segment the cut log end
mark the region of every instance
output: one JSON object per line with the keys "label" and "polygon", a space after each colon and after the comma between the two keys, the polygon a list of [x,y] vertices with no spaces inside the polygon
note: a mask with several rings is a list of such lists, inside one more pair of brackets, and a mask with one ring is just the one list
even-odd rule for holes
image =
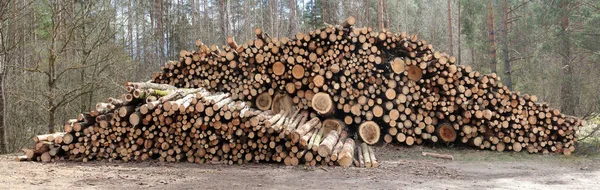
{"label": "cut log end", "polygon": [[391,63],[390,61],[392,71],[397,74],[400,74],[404,72],[405,70],[405,62],[400,58],[395,58]]}
{"label": "cut log end", "polygon": [[325,119],[322,123],[322,128],[324,128],[324,132],[325,134],[329,134],[330,131],[334,130],[338,132],[339,133],[341,133],[345,127],[345,125],[341,120],[335,119]]}
{"label": "cut log end", "polygon": [[290,113],[293,113],[295,110],[294,105],[290,96],[286,94],[276,94],[274,98],[273,99],[271,106],[271,111],[274,113],[279,113],[282,111]]}
{"label": "cut log end", "polygon": [[321,92],[316,94],[315,94],[312,99],[312,107],[315,111],[321,115],[326,116],[333,114],[334,110],[334,105],[330,95],[326,93]]}
{"label": "cut log end", "polygon": [[265,93],[260,94],[256,99],[255,103],[258,109],[265,111],[271,108],[272,103],[273,101],[271,97],[268,92],[263,92]]}
{"label": "cut log end", "polygon": [[437,137],[443,141],[441,142],[450,143],[455,141],[457,137],[457,133],[450,123],[443,123],[439,125],[436,132],[437,132]]}
{"label": "cut log end", "polygon": [[348,28],[354,26],[356,22],[356,20],[353,16],[349,16],[351,17],[348,17],[344,23],[341,25],[345,28]]}
{"label": "cut log end", "polygon": [[359,135],[360,137],[366,144],[371,145],[375,144],[379,141],[381,134],[379,125],[372,121],[368,121],[361,124],[358,129]]}
{"label": "cut log end", "polygon": [[286,68],[284,64],[280,62],[275,62],[272,67],[273,71],[274,74],[278,76],[283,75],[285,72]]}
{"label": "cut log end", "polygon": [[422,73],[423,75],[421,68],[420,68],[416,65],[410,65],[407,70],[408,74],[408,78],[413,81],[419,81],[422,77]]}

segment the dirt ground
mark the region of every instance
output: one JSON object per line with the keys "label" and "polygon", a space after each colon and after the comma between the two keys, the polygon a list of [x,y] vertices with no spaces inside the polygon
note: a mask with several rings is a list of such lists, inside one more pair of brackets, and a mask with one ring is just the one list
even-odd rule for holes
{"label": "dirt ground", "polygon": [[[14,155],[0,155],[0,189],[302,189],[308,188],[321,189],[485,189],[600,189],[600,158],[596,157],[552,155],[532,155],[524,153],[501,153],[489,151],[463,150],[440,148],[414,147],[410,148],[386,146],[374,148],[380,160],[380,168],[373,169],[361,168],[320,167],[308,168],[302,166],[288,167],[277,164],[253,164],[236,166],[205,164],[146,162],[136,163],[122,163],[92,162],[88,163],[66,162],[53,163],[21,162],[14,161]],[[455,160],[448,160],[420,157],[422,151],[454,154]]]}

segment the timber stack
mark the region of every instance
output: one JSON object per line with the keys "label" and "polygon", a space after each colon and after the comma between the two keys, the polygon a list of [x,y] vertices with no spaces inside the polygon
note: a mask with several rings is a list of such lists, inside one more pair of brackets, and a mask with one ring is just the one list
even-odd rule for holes
{"label": "timber stack", "polygon": [[370,145],[380,142],[410,145],[429,143],[460,143],[480,149],[503,151],[526,151],[532,153],[547,153],[551,152],[569,154],[575,150],[576,132],[582,123],[581,119],[563,114],[557,109],[550,108],[547,103],[539,102],[536,96],[512,91],[502,84],[497,74],[483,74],[473,70],[470,66],[458,65],[454,57],[442,52],[435,51],[432,45],[414,35],[384,31],[377,32],[368,27],[354,27],[355,19],[351,16],[341,25],[331,25],[305,33],[298,33],[290,38],[273,38],[258,28],[254,30],[257,38],[238,44],[232,36],[227,37],[227,44],[222,47],[196,42],[198,49],[194,51],[180,51],[179,60],[170,62],[158,73],[153,76],[153,82],[187,88],[204,88],[212,92],[226,92],[231,94],[232,99],[243,101],[257,109],[278,112],[289,108],[283,106],[292,104],[301,109],[309,110],[323,118],[339,120],[347,126],[350,133],[357,133],[362,141]]}
{"label": "timber stack", "polygon": [[281,39],[273,38],[259,29],[255,30],[257,38],[239,45],[230,35],[225,46],[207,45],[197,40],[197,51],[181,51],[179,60],[170,62],[148,82],[126,83],[127,92],[118,98],[108,98],[107,103],[98,103],[95,109],[65,123],[64,132],[36,136],[34,148],[25,148],[17,160],[34,160],[46,162],[62,160],[106,160],[137,161],[155,159],[162,161],[179,162],[240,164],[252,162],[282,162],[288,165],[331,165],[369,167],[378,167],[378,162],[371,146],[382,142],[408,145],[433,144],[457,144],[498,151],[526,151],[530,153],[557,153],[570,154],[575,150],[576,132],[582,123],[581,119],[566,115],[538,100],[536,96],[512,91],[502,84],[497,74],[482,74],[466,66],[457,64],[455,58],[433,49],[432,45],[414,35],[354,27],[355,20],[351,16],[341,25],[331,26]]}
{"label": "timber stack", "polygon": [[202,88],[177,88],[169,85],[141,82],[126,84],[128,92],[117,98],[109,98],[107,103],[98,103],[95,110],[77,115],[77,119],[70,120],[64,127],[65,132],[34,136],[35,147],[22,149],[25,155],[17,157],[17,160],[30,160],[46,162],[64,160],[77,160],[86,162],[90,160],[105,160],[138,161],[157,159],[161,161],[174,162],[239,164],[253,162],[280,162],[293,166],[303,163],[310,166],[321,165],[339,165],[347,167],[354,163],[354,140],[347,138],[348,134],[342,123],[335,120],[321,120],[309,111],[295,108],[283,109],[278,112],[255,110],[242,101],[236,101],[227,93],[211,93]]}

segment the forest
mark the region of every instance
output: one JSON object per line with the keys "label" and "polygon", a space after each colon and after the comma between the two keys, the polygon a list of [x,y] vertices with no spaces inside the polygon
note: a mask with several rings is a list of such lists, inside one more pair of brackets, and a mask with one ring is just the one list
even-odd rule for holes
{"label": "forest", "polygon": [[123,84],[128,81],[148,81],[168,60],[177,60],[180,50],[194,50],[196,39],[206,44],[224,45],[228,36],[235,36],[238,42],[244,42],[254,37],[254,28],[260,28],[272,37],[285,37],[331,24],[339,24],[350,16],[356,17],[356,26],[366,26],[378,30],[416,34],[439,50],[455,56],[458,64],[470,66],[483,73],[495,73],[502,78],[502,83],[514,90],[537,95],[540,100],[560,109],[562,113],[578,116],[593,122],[598,113],[600,88],[600,1],[592,0],[353,0],[338,1],[330,0],[158,0],[154,1],[124,0],[91,1],[87,0],[1,0],[0,5],[0,131],[0,153],[14,152],[28,144],[34,135],[60,130],[64,122],[81,112],[89,110],[110,96],[116,96],[124,91]]}

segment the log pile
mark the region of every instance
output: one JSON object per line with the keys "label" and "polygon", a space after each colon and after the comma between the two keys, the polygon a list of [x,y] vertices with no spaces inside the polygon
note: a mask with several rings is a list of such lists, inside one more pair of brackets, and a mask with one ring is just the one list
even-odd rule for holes
{"label": "log pile", "polygon": [[[238,44],[232,36],[227,37],[227,45],[220,47],[216,45],[206,45],[197,40],[197,51],[181,51],[179,60],[170,62],[159,72],[153,76],[153,82],[187,88],[204,88],[212,92],[229,92],[232,99],[243,101],[259,110],[270,110],[275,113],[291,111],[291,104],[318,114],[320,118],[336,119],[349,128],[350,133],[358,133],[362,141],[371,145],[380,142],[410,145],[429,143],[458,143],[481,149],[501,151],[526,151],[532,153],[546,153],[551,152],[569,154],[575,150],[574,144],[577,139],[576,131],[581,124],[581,119],[566,115],[542,102],[538,102],[537,97],[512,91],[502,84],[497,74],[483,74],[463,65],[458,65],[455,58],[444,53],[434,50],[432,45],[414,35],[403,33],[396,34],[388,31],[376,31],[368,27],[354,27],[355,20],[352,16],[340,25],[332,25],[306,33],[299,33],[289,38],[274,39],[259,29],[254,30],[257,38]],[[328,133],[317,131],[317,140],[327,139]]]}
{"label": "log pile", "polygon": [[22,149],[25,155],[17,157],[17,160],[30,160],[46,162],[65,160],[76,160],[80,161],[103,160],[139,161],[157,159],[161,161],[175,162],[239,164],[254,162],[278,162],[292,166],[303,164],[311,166],[320,165],[338,165],[349,167],[354,157],[354,141],[349,137],[345,126],[338,120],[322,120],[307,111],[290,106],[291,110],[282,110],[278,112],[255,110],[242,101],[235,101],[229,93],[212,93],[202,88],[177,88],[169,85],[143,82],[126,84],[128,92],[117,98],[109,98],[107,103],[98,103],[96,109],[86,113],[79,114],[77,118],[69,121],[64,127],[65,132],[34,136],[35,147]]}

